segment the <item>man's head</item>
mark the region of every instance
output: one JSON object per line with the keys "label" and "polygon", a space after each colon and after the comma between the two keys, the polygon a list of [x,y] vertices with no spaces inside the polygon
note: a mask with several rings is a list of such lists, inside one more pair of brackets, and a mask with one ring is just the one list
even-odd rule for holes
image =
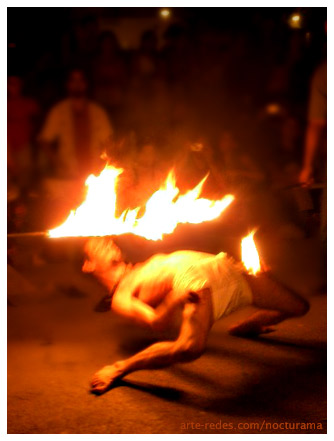
{"label": "man's head", "polygon": [[67,78],[66,87],[67,92],[70,97],[77,98],[82,98],[86,96],[87,95],[88,85],[87,79],[85,74],[84,71],[78,68],[79,69],[72,69],[69,73]]}
{"label": "man's head", "polygon": [[112,240],[108,237],[93,237],[88,240],[85,245],[85,252],[87,257],[82,268],[83,272],[93,273],[106,284],[109,288],[111,290],[118,284],[125,274],[132,266],[124,262],[122,254],[120,250]]}

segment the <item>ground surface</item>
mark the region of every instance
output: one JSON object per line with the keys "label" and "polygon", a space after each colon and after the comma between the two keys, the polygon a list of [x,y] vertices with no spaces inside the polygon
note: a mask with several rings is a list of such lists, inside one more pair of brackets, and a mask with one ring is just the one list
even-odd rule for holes
{"label": "ground surface", "polygon": [[[180,364],[161,371],[142,371],[131,374],[117,387],[99,397],[89,394],[89,381],[94,372],[103,366],[130,355],[148,345],[154,338],[149,333],[123,321],[110,312],[104,313],[94,312],[94,306],[106,292],[93,278],[80,272],[80,265],[64,257],[42,262],[36,257],[33,242],[17,246],[13,266],[9,266],[8,279],[9,306],[8,311],[8,433],[311,433],[326,433],[326,296],[320,288],[324,275],[321,269],[318,244],[311,239],[293,239],[285,240],[263,237],[263,248],[271,251],[270,261],[278,277],[301,291],[311,302],[311,310],[304,318],[289,320],[279,325],[276,332],[254,340],[228,336],[227,327],[249,313],[249,309],[243,310],[215,324],[211,332],[206,353],[198,360],[188,364]],[[68,290],[70,284],[77,289]]]}

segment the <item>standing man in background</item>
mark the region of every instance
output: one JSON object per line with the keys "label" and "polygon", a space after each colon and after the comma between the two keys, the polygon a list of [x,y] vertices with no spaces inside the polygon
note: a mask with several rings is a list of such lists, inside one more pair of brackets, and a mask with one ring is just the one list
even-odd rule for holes
{"label": "standing man in background", "polygon": [[[86,77],[83,71],[79,69],[74,69],[69,72],[66,85],[68,97],[58,103],[50,110],[38,139],[53,164],[55,176],[66,178],[75,178],[89,175],[101,164],[100,157],[105,143],[109,140],[113,132],[106,112],[96,103],[90,100],[87,96],[88,85]],[[56,150],[51,144],[58,143]]]}
{"label": "standing man in background", "polygon": [[41,152],[46,160],[46,175],[43,182],[43,188],[50,204],[50,210],[44,210],[47,214],[46,225],[53,225],[62,220],[68,211],[73,208],[82,194],[83,183],[90,174],[100,172],[104,165],[105,161],[101,160],[101,155],[106,149],[106,143],[110,143],[113,131],[107,114],[100,105],[88,98],[88,83],[84,72],[80,69],[72,69],[69,73],[66,84],[67,97],[53,106],[49,112],[38,138],[41,148]]}
{"label": "standing man in background", "polygon": [[299,176],[299,182],[304,186],[308,187],[314,182],[314,178],[324,182],[324,187],[321,204],[321,219],[320,232],[322,240],[326,240],[327,234],[327,169],[326,153],[327,147],[327,135],[326,131],[327,127],[327,60],[317,68],[313,76],[311,83],[308,117],[308,123],[306,132],[304,156],[302,169]]}

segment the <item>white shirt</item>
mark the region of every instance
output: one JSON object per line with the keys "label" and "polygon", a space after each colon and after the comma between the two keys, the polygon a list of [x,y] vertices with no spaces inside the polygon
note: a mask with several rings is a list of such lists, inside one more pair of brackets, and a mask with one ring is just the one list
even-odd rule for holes
{"label": "white shirt", "polygon": [[[39,141],[51,142],[58,141],[58,148],[59,168],[62,175],[74,177],[78,174],[77,154],[75,146],[75,141],[71,101],[69,98],[61,101],[51,108],[47,116],[45,123],[39,136]],[[91,101],[88,101],[88,109],[91,131],[91,151],[98,164],[100,155],[103,151],[104,145],[112,135],[112,128],[106,113],[99,105]]]}

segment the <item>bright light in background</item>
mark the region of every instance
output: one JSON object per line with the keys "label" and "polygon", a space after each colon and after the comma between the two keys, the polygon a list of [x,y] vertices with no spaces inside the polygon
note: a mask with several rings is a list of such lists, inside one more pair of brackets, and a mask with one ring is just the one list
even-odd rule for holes
{"label": "bright light in background", "polygon": [[165,9],[161,9],[159,13],[162,18],[166,19],[170,17],[171,13],[170,9],[164,8]]}
{"label": "bright light in background", "polygon": [[274,115],[276,115],[280,113],[281,111],[281,107],[276,103],[269,103],[268,105],[267,103],[266,110],[267,114]]}
{"label": "bright light in background", "polygon": [[298,13],[294,13],[289,17],[288,21],[291,28],[293,28],[297,29],[302,27],[302,16]]}

